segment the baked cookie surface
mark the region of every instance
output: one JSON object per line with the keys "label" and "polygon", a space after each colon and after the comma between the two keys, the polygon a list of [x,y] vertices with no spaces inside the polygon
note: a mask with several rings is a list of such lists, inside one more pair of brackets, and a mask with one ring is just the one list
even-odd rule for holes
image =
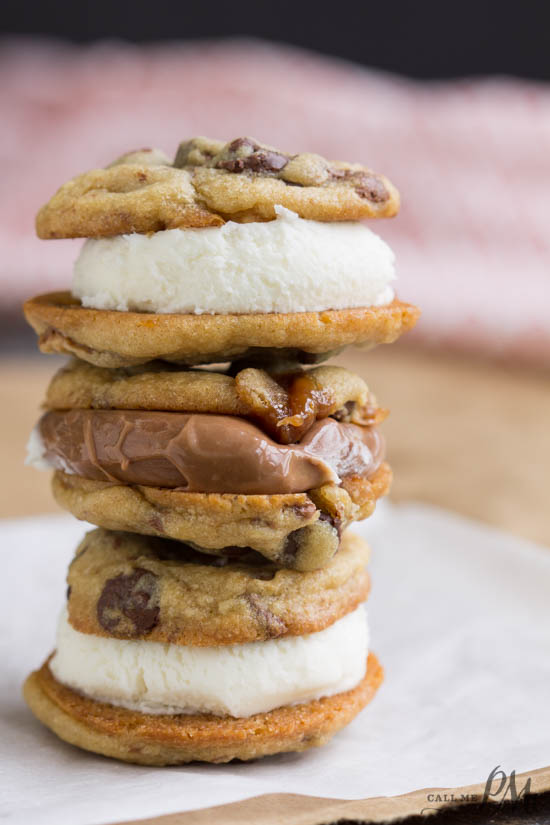
{"label": "baked cookie surface", "polygon": [[366,518],[374,511],[377,499],[388,493],[391,482],[391,469],[384,461],[371,478],[348,477],[341,485],[327,484],[306,493],[275,495],[254,495],[182,492],[177,490],[96,481],[58,471],[53,474],[52,489],[57,503],[78,518],[107,529],[170,538],[189,543],[207,554],[224,555],[227,547],[253,549],[280,566],[302,571],[316,570],[326,565],[338,551],[343,530],[352,522]]}
{"label": "baked cookie surface", "polygon": [[97,529],[88,533],[78,547],[68,573],[68,613],[70,625],[79,632],[120,639],[137,639],[189,646],[219,646],[310,634],[322,630],[354,610],[369,594],[369,578],[365,567],[370,549],[363,540],[349,532],[344,535],[340,551],[324,569],[306,573],[281,569],[253,551],[216,557],[203,554],[182,543],[134,534]]}
{"label": "baked cookie surface", "polygon": [[335,733],[349,723],[374,696],[383,679],[383,670],[375,655],[371,653],[368,658],[366,675],[359,685],[351,690],[304,704],[284,707],[245,718],[219,717],[207,714],[166,716],[143,714],[88,699],[56,681],[46,663],[27,678],[24,688],[24,697],[34,715],[60,738],[83,749],[128,762],[147,765],[175,765],[197,760],[218,763],[228,762],[233,759],[248,760],[271,754],[303,750],[326,743]]}
{"label": "baked cookie surface", "polygon": [[396,300],[384,306],[315,312],[209,315],[144,313],[86,308],[67,291],[38,296],[24,303],[24,312],[27,320],[39,337],[39,346],[42,352],[68,354],[100,367],[112,368],[134,366],[158,359],[179,364],[194,365],[248,359],[263,363],[285,360],[308,364],[319,363],[349,345],[370,346],[392,342],[415,325],[420,313],[415,306]]}
{"label": "baked cookie surface", "polygon": [[90,409],[98,410],[115,409],[207,413],[246,417],[255,421],[274,439],[285,444],[296,442],[316,420],[332,415],[339,421],[368,426],[380,423],[388,412],[381,409],[363,379],[342,367],[322,366],[307,370],[294,369],[290,372],[275,373],[257,368],[235,368],[234,372],[193,369],[179,369],[164,362],[153,362],[139,367],[113,369],[101,368],[75,359],[56,373],[47,390],[45,407],[51,410]]}
{"label": "baked cookie surface", "polygon": [[62,186],[38,214],[36,224],[37,234],[43,238],[105,237],[130,233],[144,233],[176,228],[218,226],[229,220],[241,222],[272,220],[275,216],[274,206],[282,205],[304,218],[322,221],[349,221],[375,217],[392,217],[399,210],[399,194],[388,179],[361,165],[328,160],[312,153],[286,154],[249,138],[238,138],[228,143],[204,138],[195,138],[181,143],[173,163],[159,150],[143,150],[126,154],[105,169],[96,169],[77,176]]}

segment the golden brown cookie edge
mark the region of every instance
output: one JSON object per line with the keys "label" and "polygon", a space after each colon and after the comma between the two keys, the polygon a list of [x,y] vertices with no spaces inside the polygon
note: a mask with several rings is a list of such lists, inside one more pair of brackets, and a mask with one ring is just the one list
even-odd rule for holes
{"label": "golden brown cookie edge", "polygon": [[304,354],[304,358],[325,355],[350,345],[373,345],[392,342],[415,325],[420,313],[419,308],[396,299],[386,306],[336,310],[326,310],[322,312],[208,315],[141,313],[85,308],[67,291],[40,295],[28,300],[23,307],[26,318],[39,337],[39,347],[44,352],[71,354],[98,366],[108,367],[133,366],[157,359],[189,365],[242,358],[250,350],[296,351]]}

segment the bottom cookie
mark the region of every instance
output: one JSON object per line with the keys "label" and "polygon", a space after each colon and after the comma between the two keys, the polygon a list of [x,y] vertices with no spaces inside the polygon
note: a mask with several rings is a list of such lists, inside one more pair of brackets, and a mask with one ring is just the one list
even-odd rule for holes
{"label": "bottom cookie", "polygon": [[223,763],[234,759],[247,760],[283,752],[300,751],[325,744],[335,733],[349,723],[374,696],[383,679],[383,670],[376,656],[369,653],[366,675],[356,688],[304,704],[283,707],[246,718],[219,717],[209,714],[149,715],[102,703],[86,698],[58,682],[51,673],[47,662],[27,678],[24,688],[24,697],[35,716],[63,740],[84,749],[124,761],[146,765],[173,765],[196,761]]}

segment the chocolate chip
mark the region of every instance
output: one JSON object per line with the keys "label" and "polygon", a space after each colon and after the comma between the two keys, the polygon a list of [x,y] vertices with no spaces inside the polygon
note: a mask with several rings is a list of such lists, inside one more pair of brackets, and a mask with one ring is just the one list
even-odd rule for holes
{"label": "chocolate chip", "polygon": [[343,531],[342,528],[342,521],[337,517],[324,512],[320,512],[319,518],[319,522],[329,523],[331,527],[335,529],[339,539],[340,539]]}
{"label": "chocolate chip", "polygon": [[332,179],[350,181],[360,183],[366,175],[364,171],[345,168],[333,168],[328,170],[329,174]]}
{"label": "chocolate chip", "polygon": [[245,158],[236,158],[234,159],[220,161],[216,164],[217,168],[221,168],[231,172],[238,173],[242,172],[245,167]]}
{"label": "chocolate chip", "polygon": [[229,152],[236,152],[242,148],[249,148],[253,151],[256,151],[261,147],[251,139],[247,137],[242,137],[233,140],[228,146],[227,148]]}
{"label": "chocolate chip", "polygon": [[389,193],[388,191],[380,179],[371,175],[363,175],[357,177],[358,183],[355,187],[355,190],[359,196],[376,203],[383,203],[389,199]]}
{"label": "chocolate chip", "polygon": [[280,563],[284,566],[292,567],[299,551],[304,536],[304,532],[308,528],[300,528],[293,531],[287,535],[281,555],[279,559]]}
{"label": "chocolate chip", "polygon": [[225,169],[231,172],[238,173],[249,170],[258,174],[274,173],[279,171],[287,165],[289,159],[285,156],[272,151],[260,149],[245,157],[223,160],[217,163],[217,167]]}
{"label": "chocolate chip", "polygon": [[276,638],[282,636],[286,631],[286,626],[283,620],[272,612],[267,606],[264,600],[256,594],[245,594],[244,598],[248,604],[254,616],[265,632],[267,638]]}
{"label": "chocolate chip", "polygon": [[324,565],[338,551],[342,530],[341,519],[320,511],[318,520],[312,524],[296,530],[288,534],[281,554],[277,560],[280,565],[301,570],[315,569]]}
{"label": "chocolate chip", "polygon": [[387,201],[390,195],[382,181],[375,175],[360,171],[356,171],[349,169],[334,168],[330,170],[330,176],[335,180],[350,181],[354,186],[356,191],[359,196],[376,203],[381,203]]}
{"label": "chocolate chip", "polygon": [[287,164],[289,159],[283,155],[270,151],[259,151],[252,154],[247,160],[252,171],[259,172],[277,172],[284,168]]}
{"label": "chocolate chip", "polygon": [[302,528],[293,531],[287,535],[284,548],[284,555],[295,555],[298,549],[299,545],[299,540],[301,532],[304,528]]}
{"label": "chocolate chip", "polygon": [[97,603],[97,616],[99,624],[112,635],[126,637],[135,637],[149,633],[158,623],[160,609],[157,576],[149,571],[142,568],[136,568],[132,574],[122,574],[106,582]]}
{"label": "chocolate chip", "polygon": [[69,600],[72,590],[71,584],[67,587],[66,596],[67,601]]}

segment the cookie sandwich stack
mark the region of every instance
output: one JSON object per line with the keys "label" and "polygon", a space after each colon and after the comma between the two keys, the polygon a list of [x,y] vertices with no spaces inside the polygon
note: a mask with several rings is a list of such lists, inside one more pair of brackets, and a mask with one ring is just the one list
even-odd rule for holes
{"label": "cookie sandwich stack", "polygon": [[67,602],[59,621],[56,650],[25,683],[25,697],[35,715],[65,741],[120,760],[155,765],[250,758],[322,744],[354,717],[374,695],[383,677],[380,665],[370,649],[364,603],[368,595],[367,546],[345,528],[373,512],[377,499],[388,491],[391,475],[378,426],[385,414],[361,377],[322,362],[348,345],[389,343],[414,325],[419,310],[394,298],[392,250],[360,220],[396,214],[399,194],[388,180],[359,165],[328,161],[315,154],[285,154],[246,137],[225,143],[198,137],[181,144],[173,161],[157,150],[141,150],[67,182],[38,213],[37,230],[41,238],[88,238],[75,264],[72,291],[42,295],[27,302],[24,310],[44,352],[73,356],[48,386],[44,412],[29,441],[29,463],[53,470],[53,493],[63,508],[98,527],[85,535],[69,568]]}

